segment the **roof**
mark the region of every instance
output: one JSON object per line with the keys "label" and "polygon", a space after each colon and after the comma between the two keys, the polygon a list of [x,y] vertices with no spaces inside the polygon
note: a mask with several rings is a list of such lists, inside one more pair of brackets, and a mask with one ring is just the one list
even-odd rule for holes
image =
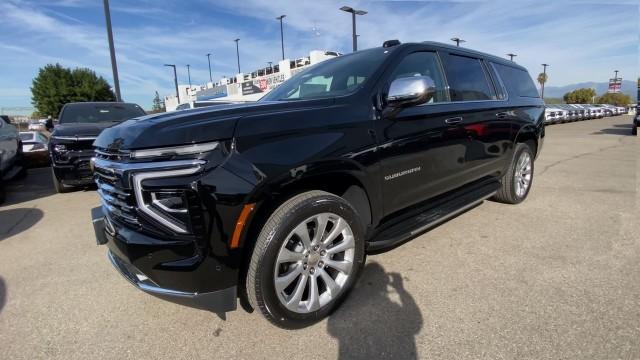
{"label": "roof", "polygon": [[404,43],[391,47],[407,47],[419,45],[427,45],[427,46],[465,53],[469,55],[480,57],[490,60],[497,63],[522,69],[526,71],[526,68],[510,60],[501,57],[471,49],[438,42],[430,41],[423,41],[425,42],[413,43]]}

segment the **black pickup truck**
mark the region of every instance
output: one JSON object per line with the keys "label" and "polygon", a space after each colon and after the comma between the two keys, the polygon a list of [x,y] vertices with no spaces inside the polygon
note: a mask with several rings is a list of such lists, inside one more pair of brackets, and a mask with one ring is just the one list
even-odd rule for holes
{"label": "black pickup truck", "polygon": [[141,290],[164,299],[219,313],[235,310],[238,302],[247,310],[256,309],[277,326],[296,329],[318,321],[335,309],[353,286],[365,262],[365,255],[390,249],[489,198],[509,204],[521,203],[531,190],[535,161],[544,141],[544,105],[526,69],[502,58],[433,42],[401,44],[391,40],[382,46],[327,60],[296,75],[255,103],[202,108],[133,119],[103,131],[94,143],[97,157],[92,162],[103,206],[91,210],[98,244],[107,244],[109,259],[124,277]]}
{"label": "black pickup truck", "polygon": [[52,177],[55,188],[58,193],[68,192],[71,188],[94,183],[90,167],[90,159],[94,156],[93,142],[102,130],[127,119],[145,115],[144,110],[137,104],[116,102],[77,102],[65,104],[59,114],[59,123],[52,132],[49,143],[49,150],[52,167]]}

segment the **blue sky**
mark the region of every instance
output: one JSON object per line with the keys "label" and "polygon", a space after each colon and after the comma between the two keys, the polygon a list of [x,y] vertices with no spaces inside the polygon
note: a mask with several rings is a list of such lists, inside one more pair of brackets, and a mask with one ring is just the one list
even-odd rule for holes
{"label": "blue sky", "polygon": [[[240,57],[243,70],[252,70],[280,58],[279,24],[275,17],[285,13],[285,50],[287,57],[302,57],[313,48],[349,52],[351,48],[351,15],[337,10],[342,4],[364,9],[370,13],[358,18],[359,48],[379,46],[385,39],[399,39],[404,42],[428,40],[446,42],[455,35],[467,40],[464,46],[502,56],[510,51],[519,54],[515,61],[527,67],[534,77],[541,71],[541,62],[550,63],[548,85],[558,86],[587,81],[606,81],[617,68],[623,78],[633,80],[639,75],[640,13],[638,2],[633,0],[593,1],[393,1],[211,0],[175,1],[161,0],[111,0],[112,19],[123,98],[149,108],[155,91],[165,95],[173,92],[172,71],[161,64],[177,63],[180,83],[187,83],[186,64],[191,64],[192,83],[204,83],[209,79],[206,53],[212,53],[213,80],[236,73],[235,38],[240,38]],[[0,5],[0,51],[3,60],[0,69],[0,106],[30,106],[30,84],[39,67],[56,62],[68,67],[89,67],[113,83],[101,0],[1,0]]]}

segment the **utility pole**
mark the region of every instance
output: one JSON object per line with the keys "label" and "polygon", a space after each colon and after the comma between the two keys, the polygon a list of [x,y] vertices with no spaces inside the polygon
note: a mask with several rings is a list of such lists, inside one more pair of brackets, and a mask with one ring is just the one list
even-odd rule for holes
{"label": "utility pole", "polygon": [[241,73],[240,65],[239,54],[239,47],[238,43],[240,39],[238,38],[234,40],[236,44],[237,60],[238,73]]}
{"label": "utility pole", "polygon": [[174,80],[176,95],[178,102],[178,104],[180,104],[180,100],[178,86],[177,78],[176,65],[174,64],[164,64],[164,66],[171,67],[173,68],[174,76]]}
{"label": "utility pole", "polygon": [[352,14],[352,36],[353,48],[353,52],[357,51],[356,19],[356,15],[363,15],[367,14],[367,11],[361,10],[357,10],[351,7],[345,6],[344,6],[339,9],[341,10]]}
{"label": "utility pole", "polygon": [[210,82],[213,83],[212,76],[211,68],[211,64],[210,59],[211,53],[207,53],[208,63],[210,79]]}
{"label": "utility pole", "polygon": [[282,15],[278,17],[275,19],[280,21],[281,45],[282,51],[282,60],[286,59],[285,58],[284,50],[283,31],[283,18],[287,16],[286,15]]}
{"label": "utility pole", "polygon": [[188,64],[186,65],[188,72],[188,79],[189,87],[189,91],[191,91],[192,83],[191,85],[190,70],[190,65]]}
{"label": "utility pole", "polygon": [[460,45],[460,43],[463,43],[467,41],[460,38],[456,37],[449,39],[457,44],[456,45],[458,48]]}
{"label": "utility pole", "polygon": [[110,11],[109,4],[108,0],[103,0],[107,31],[110,54],[113,76],[115,93],[116,97],[116,101],[120,102],[122,101],[119,83],[119,79],[118,75],[116,58],[115,53],[112,29]]}
{"label": "utility pole", "polygon": [[546,81],[546,69],[549,65],[549,64],[544,63],[542,64],[543,68],[544,79],[545,81],[542,82],[541,89],[541,97],[544,101],[544,89]]}

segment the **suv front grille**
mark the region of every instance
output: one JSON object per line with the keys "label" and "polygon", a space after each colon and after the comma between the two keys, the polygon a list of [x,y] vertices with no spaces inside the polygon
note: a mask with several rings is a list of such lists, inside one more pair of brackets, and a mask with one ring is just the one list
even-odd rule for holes
{"label": "suv front grille", "polygon": [[140,225],[138,219],[134,196],[129,188],[123,186],[123,180],[117,172],[109,169],[96,166],[94,171],[95,177],[95,181],[98,187],[98,194],[100,195],[102,204],[106,211],[115,219],[129,225],[136,226]]}

